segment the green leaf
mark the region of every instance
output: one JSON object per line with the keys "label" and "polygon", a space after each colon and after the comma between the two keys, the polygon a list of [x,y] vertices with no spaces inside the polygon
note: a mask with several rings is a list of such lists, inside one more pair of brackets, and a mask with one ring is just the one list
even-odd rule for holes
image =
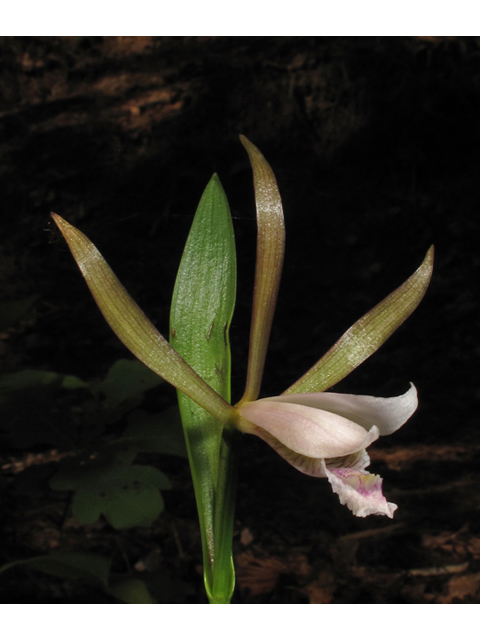
{"label": "green leaf", "polygon": [[96,522],[102,514],[112,526],[118,529],[150,525],[163,510],[164,505],[160,490],[170,488],[170,483],[165,475],[154,467],[131,464],[138,452],[137,447],[114,444],[103,448],[95,454],[87,455],[82,458],[65,458],[61,461],[59,471],[50,481],[51,488],[60,491],[75,491],[72,505],[74,516],[84,524]]}
{"label": "green leaf", "polygon": [[102,477],[95,487],[91,486],[76,491],[72,505],[74,516],[82,523],[86,524],[96,522],[102,513],[110,524],[117,529],[122,529],[150,525],[160,514],[164,508],[164,503],[159,488],[168,488],[165,477],[161,472],[152,467],[138,465],[123,469],[119,469],[114,473]]}
{"label": "green leaf", "polygon": [[63,389],[73,390],[78,389],[88,389],[86,383],[75,377],[48,371],[26,370],[0,377],[0,428],[8,434],[8,442],[13,446],[23,448],[34,446],[38,444],[47,444],[70,449],[75,443],[78,433],[72,417],[70,407],[56,403],[59,393]]}
{"label": "green leaf", "polygon": [[142,399],[143,393],[163,383],[161,378],[138,360],[134,360],[120,359],[114,363],[108,372],[104,380],[95,384],[90,385],[93,392],[104,396],[103,405],[105,410],[110,411],[129,401],[129,406],[136,406]]}
{"label": "green leaf", "polygon": [[21,566],[36,571],[66,579],[78,579],[95,588],[99,588],[123,602],[131,604],[153,604],[154,602],[144,581],[137,578],[114,578],[109,586],[109,578],[111,566],[111,560],[101,555],[87,552],[71,552],[57,551],[45,556],[39,556],[9,563],[0,568],[0,574],[10,569]]}
{"label": "green leaf", "polygon": [[134,578],[118,579],[114,584],[107,589],[107,592],[123,602],[130,604],[155,604],[146,585],[142,580]]}
{"label": "green leaf", "polygon": [[75,376],[71,376],[48,371],[34,370],[28,369],[14,373],[0,376],[0,400],[9,393],[26,389],[56,385],[63,388],[70,389],[86,388],[87,384]]}
{"label": "green leaf", "polygon": [[[230,363],[229,328],[234,309],[236,285],[236,264],[233,228],[227,199],[216,173],[207,186],[199,204],[185,248],[177,276],[172,302],[170,325],[170,343],[199,375],[226,401],[230,403]],[[233,591],[234,577],[231,547],[233,525],[235,472],[234,446],[235,432],[182,393],[179,393],[179,403],[193,478],[202,534],[205,584],[211,602],[229,602]]]}
{"label": "green leaf", "polygon": [[324,391],[340,381],[377,350],[410,315],[418,305],[425,294],[432,275],[434,250],[432,246],[427,253],[423,263],[409,279],[353,325],[319,361],[303,376],[283,393],[304,393]]}
{"label": "green leaf", "polygon": [[5,565],[0,568],[1,573],[17,566],[21,566],[38,571],[59,577],[69,579],[80,579],[94,586],[105,589],[108,584],[108,578],[110,570],[111,560],[98,554],[83,552],[69,552],[57,551],[45,556],[41,556],[28,559],[15,561]]}

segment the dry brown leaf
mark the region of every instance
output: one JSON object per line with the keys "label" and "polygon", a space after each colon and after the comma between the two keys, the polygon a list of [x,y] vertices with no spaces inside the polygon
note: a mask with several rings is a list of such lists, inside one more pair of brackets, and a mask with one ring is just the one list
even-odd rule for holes
{"label": "dry brown leaf", "polygon": [[447,584],[447,591],[446,595],[440,596],[437,600],[438,603],[447,604],[452,603],[454,599],[459,600],[463,600],[467,597],[478,598],[478,593],[480,589],[480,573],[452,577]]}
{"label": "dry brown leaf", "polygon": [[284,559],[269,555],[265,552],[256,550],[255,551],[248,550],[235,557],[236,573],[236,578],[238,583],[241,587],[249,590],[252,595],[258,595],[270,593],[275,587],[281,574],[293,574],[304,580],[310,573],[310,566],[306,557],[301,554],[293,554]]}
{"label": "dry brown leaf", "polygon": [[328,604],[332,602],[333,596],[336,586],[334,574],[329,570],[325,570],[320,573],[316,581],[305,586],[301,591],[308,596],[310,604]]}
{"label": "dry brown leaf", "polygon": [[252,533],[248,527],[246,527],[242,529],[240,536],[240,542],[243,546],[247,546],[251,544],[253,542],[254,538],[253,534]]}
{"label": "dry brown leaf", "polygon": [[480,557],[480,538],[474,537],[472,537],[468,542],[467,548],[469,553],[470,553],[476,558]]}
{"label": "dry brown leaf", "polygon": [[458,446],[436,445],[414,445],[407,447],[396,447],[384,450],[380,449],[373,449],[369,452],[372,462],[383,461],[390,469],[399,471],[417,462],[427,460],[446,461],[460,461],[467,460],[478,454],[480,447],[476,446],[456,445]]}

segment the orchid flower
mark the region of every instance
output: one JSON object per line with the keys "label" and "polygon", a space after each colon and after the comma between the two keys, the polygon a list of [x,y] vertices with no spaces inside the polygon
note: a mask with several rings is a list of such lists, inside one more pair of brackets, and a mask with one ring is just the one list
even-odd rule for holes
{"label": "orchid flower", "polygon": [[372,514],[392,517],[397,505],[387,502],[382,493],[382,478],[364,471],[371,461],[365,449],[381,435],[389,435],[402,426],[416,410],[418,404],[416,388],[412,384],[410,390],[401,396],[390,398],[320,392],[274,397],[240,405],[239,415],[246,420],[238,425],[243,431],[257,435],[269,444],[294,467],[308,475],[328,478],[334,492],[339,495],[341,503],[347,505],[357,517],[364,517]]}
{"label": "orchid flower", "polygon": [[[269,338],[279,286],[284,255],[285,233],[282,205],[274,174],[260,151],[244,137],[240,136],[253,168],[257,221],[257,255],[246,387],[243,397],[237,405],[230,404],[229,389],[218,382],[218,371],[223,372],[223,381],[229,380],[228,329],[232,312],[225,310],[222,325],[216,321],[216,309],[208,308],[206,330],[199,330],[180,346],[176,324],[171,326],[171,342],[182,351],[185,359],[161,335],[127,293],[97,249],[84,234],[57,215],[51,214],[65,238],[100,310],[118,337],[136,357],[179,390],[181,398],[194,402],[183,409],[182,414],[202,526],[207,591],[211,602],[228,602],[228,596],[217,594],[233,590],[233,568],[220,587],[215,582],[215,567],[221,567],[225,576],[231,563],[231,542],[233,511],[226,496],[233,496],[232,461],[229,456],[233,446],[232,429],[261,437],[291,464],[305,474],[327,478],[340,499],[355,515],[384,514],[392,518],[396,505],[387,502],[381,492],[382,478],[365,471],[370,461],[365,449],[381,435],[393,433],[413,414],[417,406],[417,394],[414,385],[404,395],[394,398],[380,398],[330,393],[325,391],[338,382],[377,350],[416,308],[428,288],[433,266],[433,247],[429,250],[423,263],[408,280],[352,326],[310,370],[280,396],[258,400]],[[214,176],[206,191],[211,212],[215,210],[215,198],[228,210],[218,179]],[[225,354],[221,365],[212,366],[208,359],[213,352],[209,337],[214,326]],[[223,258],[220,245],[216,248],[218,281],[231,288],[231,273],[222,280]],[[187,317],[195,332],[196,314],[179,310],[177,316],[185,333]],[[196,232],[205,237],[214,234],[217,222],[211,217],[206,229]],[[186,260],[184,282],[198,268]],[[183,297],[189,305],[199,290],[185,291]],[[215,421],[211,424],[193,410],[199,407]],[[213,305],[223,305],[221,294]],[[229,551],[225,538],[230,538]],[[213,252],[208,259],[211,266]]]}

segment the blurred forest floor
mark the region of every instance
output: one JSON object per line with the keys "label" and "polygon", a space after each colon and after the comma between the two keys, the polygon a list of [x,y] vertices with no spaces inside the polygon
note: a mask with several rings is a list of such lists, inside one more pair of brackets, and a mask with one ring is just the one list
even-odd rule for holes
{"label": "blurred forest floor", "polygon": [[[237,585],[233,603],[480,603],[480,439],[478,431],[478,246],[480,187],[480,39],[463,37],[82,37],[5,37],[0,39],[0,334],[0,373],[11,374],[31,369],[69,374],[87,380],[100,380],[116,360],[129,356],[100,317],[64,244],[48,218],[53,210],[84,231],[97,245],[128,290],[163,333],[167,333],[170,298],[181,253],[196,206],[212,172],[218,172],[232,207],[238,252],[239,291],[232,331],[234,399],[241,396],[245,371],[254,266],[255,228],[251,171],[237,135],[242,132],[261,149],[276,174],[284,205],[287,230],[286,262],[262,395],[278,395],[310,367],[352,323],[412,274],[433,242],[437,252],[430,292],[412,317],[382,349],[337,387],[339,391],[389,396],[405,392],[411,379],[419,389],[420,407],[413,419],[396,434],[371,446],[372,471],[383,476],[385,496],[400,506],[392,522],[378,517],[355,519],[323,481],[300,475],[261,442],[243,438],[234,544]],[[164,492],[165,509],[151,526],[117,530],[103,519],[83,526],[72,517],[70,493],[53,491],[48,483],[62,457],[73,450],[34,430],[65,408],[67,396],[61,391],[22,409],[0,439],[1,564],[60,550],[97,552],[112,559],[113,572],[145,579],[154,598],[160,603],[204,603],[199,532],[188,462],[184,458],[143,452],[138,459],[158,466],[170,479],[172,489]],[[113,603],[121,601],[81,580],[67,580],[18,567],[0,575],[0,601],[24,603]],[[176,402],[174,389],[147,390],[141,408],[148,412]],[[124,426],[121,420],[100,434],[106,440]],[[18,300],[25,305],[22,313],[7,315]],[[27,421],[29,438],[21,439]]]}

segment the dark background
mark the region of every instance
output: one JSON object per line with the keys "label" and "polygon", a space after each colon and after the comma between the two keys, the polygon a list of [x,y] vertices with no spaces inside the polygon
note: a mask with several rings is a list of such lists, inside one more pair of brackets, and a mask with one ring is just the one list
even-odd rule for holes
{"label": "dark background", "polygon": [[[287,233],[286,260],[263,386],[263,395],[278,395],[310,367],[351,324],[414,273],[432,242],[437,250],[433,280],[421,307],[381,349],[334,390],[387,396],[405,392],[411,379],[419,390],[420,408],[400,432],[371,447],[372,470],[383,475],[385,495],[400,506],[393,521],[376,517],[356,520],[331,492],[326,481],[310,479],[293,470],[261,442],[244,438],[239,483],[235,546],[238,581],[236,603],[480,602],[480,559],[478,394],[478,328],[477,299],[480,138],[480,41],[476,38],[442,37],[20,37],[0,39],[0,302],[38,294],[37,302],[20,323],[1,334],[0,353],[3,374],[31,367],[75,374],[85,379],[103,375],[115,360],[126,355],[97,310],[60,235],[48,218],[54,210],[89,235],[125,285],[163,334],[167,334],[169,307],[177,267],[195,209],[212,172],[217,172],[226,191],[234,219],[238,257],[238,301],[232,327],[234,401],[243,391],[248,343],[256,234],[251,170],[237,134],[242,133],[258,146],[275,172],[283,200]],[[195,508],[187,462],[174,459],[163,461],[176,488],[164,495],[168,506],[145,544],[157,550],[177,587],[171,601],[203,602]],[[121,543],[133,565],[142,553],[131,540],[146,533],[119,533],[104,525],[98,528],[46,525],[37,501],[36,510],[16,504],[11,472],[6,471],[2,563],[55,549],[105,550]],[[17,602],[99,602],[103,596],[41,576],[9,575]],[[6,469],[29,452],[6,450],[1,458]]]}

